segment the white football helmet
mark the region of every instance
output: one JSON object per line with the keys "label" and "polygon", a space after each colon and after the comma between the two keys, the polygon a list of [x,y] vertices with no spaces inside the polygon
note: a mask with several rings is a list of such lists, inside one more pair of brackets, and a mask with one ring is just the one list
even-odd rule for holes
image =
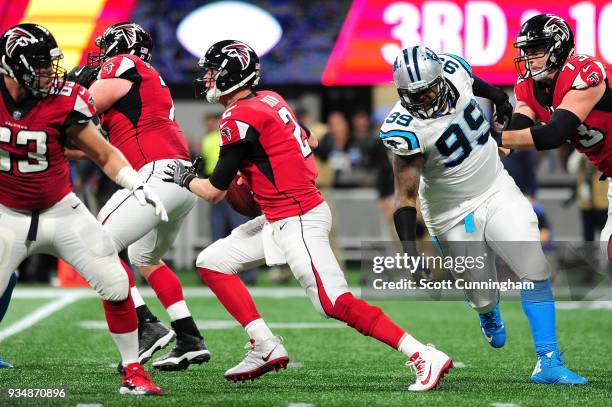
{"label": "white football helmet", "polygon": [[393,68],[394,72],[394,82],[398,91],[402,106],[412,114],[422,119],[431,119],[447,112],[449,88],[442,72],[442,63],[436,54],[428,48],[423,46],[414,46],[402,50],[395,60]]}

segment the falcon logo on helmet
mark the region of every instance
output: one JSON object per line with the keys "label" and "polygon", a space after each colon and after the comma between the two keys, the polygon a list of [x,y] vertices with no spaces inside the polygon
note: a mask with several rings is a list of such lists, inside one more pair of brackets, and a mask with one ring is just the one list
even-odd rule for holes
{"label": "falcon logo on helmet", "polygon": [[556,38],[557,41],[564,41],[569,39],[570,35],[569,28],[563,19],[557,16],[551,14],[551,16],[544,26],[544,32],[552,34],[559,34],[559,38]]}
{"label": "falcon logo on helmet", "polygon": [[132,48],[136,43],[137,39],[136,26],[132,23],[128,23],[114,26],[114,31],[116,36],[123,36],[126,42],[127,48]]}
{"label": "falcon logo on helmet", "polygon": [[6,44],[6,54],[11,58],[15,49],[19,46],[24,46],[38,42],[38,39],[31,33],[24,29],[20,27],[17,27],[7,32],[8,37]]}
{"label": "falcon logo on helmet", "polygon": [[222,52],[233,58],[238,58],[240,62],[242,69],[244,69],[248,66],[250,62],[250,58],[249,49],[245,44],[239,42],[235,42],[226,46],[222,48]]}

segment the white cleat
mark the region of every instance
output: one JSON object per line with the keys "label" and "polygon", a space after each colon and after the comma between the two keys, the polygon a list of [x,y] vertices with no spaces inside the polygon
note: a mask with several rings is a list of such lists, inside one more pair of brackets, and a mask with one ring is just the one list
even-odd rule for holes
{"label": "white cleat", "polygon": [[244,359],[237,365],[227,371],[224,376],[227,380],[234,381],[239,381],[254,380],[266,373],[272,371],[277,371],[282,368],[286,368],[289,361],[288,353],[282,344],[282,337],[276,336],[262,342],[257,342],[252,338],[244,347],[249,349]]}
{"label": "white cleat", "polygon": [[449,356],[438,350],[432,345],[427,345],[425,348],[411,356],[410,360],[406,363],[415,371],[417,377],[415,383],[410,385],[408,390],[418,392],[422,392],[430,390],[436,387],[443,376],[453,367],[453,363]]}

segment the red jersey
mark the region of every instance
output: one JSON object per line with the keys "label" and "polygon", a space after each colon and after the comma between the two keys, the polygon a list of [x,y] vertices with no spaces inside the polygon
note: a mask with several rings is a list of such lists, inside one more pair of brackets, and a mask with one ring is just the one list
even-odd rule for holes
{"label": "red jersey", "polygon": [[19,105],[15,104],[5,85],[4,76],[0,74],[0,204],[13,209],[27,211],[48,209],[73,190],[69,164],[64,155],[65,130],[73,125],[85,123],[92,119],[95,114],[93,100],[86,89],[73,82],[66,82],[59,95],[51,96],[41,99],[32,98]]}
{"label": "red jersey", "polygon": [[585,55],[574,55],[569,57],[557,75],[550,89],[530,78],[523,80],[519,80],[515,86],[515,94],[517,99],[527,104],[536,114],[536,121],[541,122],[548,122],[553,112],[561,103],[567,92],[597,86],[601,81],[605,83],[606,89],[603,96],[586,118],[569,141],[575,146],[577,150],[585,154],[594,165],[603,173],[607,175],[612,175],[612,91],[608,83],[606,67],[595,58]]}
{"label": "red jersey", "polygon": [[302,215],[323,202],[322,196],[315,184],[317,173],[315,160],[307,140],[307,133],[298,123],[291,109],[279,94],[269,91],[258,91],[254,95],[238,101],[227,108],[220,122],[221,150],[237,143],[249,143],[248,152],[242,162],[240,170],[253,190],[255,200],[260,206],[267,220],[271,222],[293,216]]}
{"label": "red jersey", "polygon": [[150,65],[134,55],[125,54],[115,56],[105,61],[100,68],[98,79],[115,78],[120,78],[128,80],[133,83],[129,92],[102,115],[101,120],[102,128],[109,134],[109,142],[121,151],[133,167],[137,170],[147,163],[163,159],[179,159],[190,160],[188,145],[184,136],[174,117],[174,107],[170,91],[157,71]]}

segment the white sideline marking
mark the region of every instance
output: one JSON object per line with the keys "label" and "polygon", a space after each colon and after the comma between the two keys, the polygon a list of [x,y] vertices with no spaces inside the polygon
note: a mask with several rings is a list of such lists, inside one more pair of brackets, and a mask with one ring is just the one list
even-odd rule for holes
{"label": "white sideline marking", "polygon": [[492,403],[491,406],[496,407],[521,407],[517,404],[511,403]]}
{"label": "white sideline marking", "polygon": [[287,366],[288,369],[299,369],[304,367],[304,364],[301,362],[289,362]]}
{"label": "white sideline marking", "polygon": [[453,361],[454,368],[466,368],[466,366],[463,362],[459,361]]}
{"label": "white sideline marking", "polygon": [[[340,323],[328,322],[315,323],[309,322],[302,323],[300,322],[278,322],[276,323],[269,323],[268,326],[274,329],[334,329],[343,328],[346,326]],[[230,320],[211,320],[207,321],[196,321],[196,324],[199,329],[208,330],[222,330],[238,328],[241,326],[236,321]],[[89,320],[87,321],[78,322],[80,327],[86,329],[107,329],[107,323],[104,321]]]}
{"label": "white sideline marking", "polygon": [[[55,298],[70,294],[74,294],[78,295],[82,298],[97,298],[100,296],[90,288],[45,288],[41,289],[31,288],[20,288],[17,286],[13,294],[12,298]],[[281,288],[272,287],[268,288],[249,288],[249,291],[253,297],[264,298],[307,298],[303,289],[298,287],[283,287]],[[216,298],[210,289],[203,287],[192,287],[183,289],[185,296],[193,298]],[[155,297],[155,294],[151,288],[138,288],[143,297]],[[361,289],[357,288],[350,291],[355,295],[360,296]]]}
{"label": "white sideline marking", "polygon": [[0,331],[0,342],[18,333],[31,327],[37,323],[70,304],[80,299],[82,297],[77,294],[73,294],[69,295],[65,295],[58,299],[42,306],[10,325]]}
{"label": "white sideline marking", "polygon": [[288,402],[287,407],[315,407],[315,405],[314,404],[306,403],[298,402],[300,403],[289,403]]}
{"label": "white sideline marking", "polygon": [[573,302],[556,302],[556,309],[563,310],[570,310],[583,309],[590,310],[601,309],[605,309],[612,310],[612,301],[575,301]]}

